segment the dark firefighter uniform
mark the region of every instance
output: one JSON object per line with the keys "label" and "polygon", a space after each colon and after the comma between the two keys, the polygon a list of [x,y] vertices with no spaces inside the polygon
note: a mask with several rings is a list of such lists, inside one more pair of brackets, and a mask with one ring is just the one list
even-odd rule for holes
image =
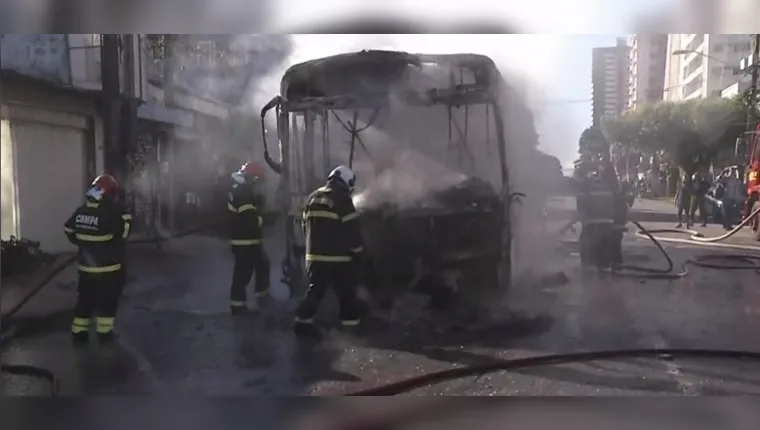
{"label": "dark firefighter uniform", "polygon": [[608,233],[606,251],[608,253],[610,266],[614,268],[622,266],[622,246],[623,234],[626,229],[627,224],[628,208],[627,197],[617,177],[614,166],[608,160],[602,168],[601,178],[612,193],[613,215],[613,224]]}
{"label": "dark firefighter uniform", "polygon": [[[130,233],[132,218],[121,206],[109,198],[99,199],[93,198],[88,191],[86,204],[78,208],[64,224],[64,230],[69,241],[78,246],[78,298],[75,306],[72,324],[72,334],[76,342],[83,342],[88,339],[91,320],[95,316],[98,338],[102,341],[112,341],[115,317],[125,281],[123,266],[126,242]],[[104,187],[115,187],[116,182],[111,178],[104,181],[99,177],[93,184],[93,188],[99,187],[99,182],[111,182]]]}
{"label": "dark firefighter uniform", "polygon": [[615,202],[614,213],[614,220],[613,227],[610,238],[610,243],[609,247],[611,255],[613,267],[618,268],[623,264],[622,242],[624,234],[627,230],[629,207],[629,203],[628,194],[621,189],[619,192],[615,193],[613,197]]}
{"label": "dark firefighter uniform", "polygon": [[605,181],[595,173],[581,181],[577,204],[577,209],[582,228],[580,239],[580,249],[581,261],[584,266],[595,266],[599,268],[605,268],[613,265],[608,251],[609,237],[614,225],[614,196],[613,191]]}
{"label": "dark firefighter uniform", "polygon": [[350,197],[350,188],[340,181],[330,179],[327,185],[316,190],[309,196],[303,214],[303,224],[305,243],[305,261],[309,285],[304,298],[297,310],[295,322],[297,329],[310,326],[327,289],[333,287],[339,302],[341,323],[346,327],[360,324],[359,305],[356,293],[359,259],[363,249],[359,216]]}
{"label": "dark firefighter uniform", "polygon": [[[255,272],[255,296],[258,300],[268,296],[269,288],[269,265],[262,248],[262,233],[263,219],[260,207],[260,200],[254,191],[250,183],[245,183],[234,183],[228,195],[228,210],[231,215],[230,226],[230,242],[234,256],[234,265],[230,295],[230,306],[233,313],[244,312],[247,308],[247,286]],[[251,170],[246,163],[239,173],[247,174],[249,180],[253,180]]]}

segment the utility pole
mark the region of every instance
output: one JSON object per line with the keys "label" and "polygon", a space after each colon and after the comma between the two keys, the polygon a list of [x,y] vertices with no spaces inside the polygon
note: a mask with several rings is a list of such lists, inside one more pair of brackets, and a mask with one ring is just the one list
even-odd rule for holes
{"label": "utility pole", "polygon": [[121,93],[120,52],[120,39],[118,34],[102,34],[101,39],[100,53],[101,57],[102,109],[104,120],[104,157],[105,171],[115,176],[118,181],[122,182],[124,174],[124,164],[126,155],[121,148],[120,129],[122,113]]}
{"label": "utility pole", "polygon": [[743,68],[750,67],[751,77],[751,85],[749,91],[749,101],[750,105],[747,110],[747,116],[746,131],[750,132],[754,131],[756,118],[754,118],[754,108],[758,101],[758,89],[760,74],[760,34],[755,34],[753,37],[753,53],[747,59],[747,64],[742,64]]}

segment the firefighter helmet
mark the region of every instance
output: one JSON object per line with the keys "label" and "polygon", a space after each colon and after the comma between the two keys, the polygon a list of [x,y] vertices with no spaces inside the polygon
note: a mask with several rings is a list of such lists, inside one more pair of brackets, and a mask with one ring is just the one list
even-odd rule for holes
{"label": "firefighter helmet", "polygon": [[231,175],[236,182],[240,184],[251,182],[260,177],[263,176],[264,171],[263,167],[259,164],[254,162],[246,162],[241,166],[239,170]]}
{"label": "firefighter helmet", "polygon": [[263,176],[264,172],[263,166],[261,164],[253,162],[247,162],[241,166],[240,171],[245,175],[249,177],[259,177]]}
{"label": "firefighter helmet", "polygon": [[328,180],[336,180],[342,183],[348,187],[349,192],[353,192],[355,186],[356,180],[356,176],[351,169],[343,165],[340,165],[331,171],[328,176]]}
{"label": "firefighter helmet", "polygon": [[115,198],[119,189],[118,183],[112,175],[106,174],[102,174],[95,178],[92,183],[86,194],[86,196],[96,201],[100,201],[106,198]]}

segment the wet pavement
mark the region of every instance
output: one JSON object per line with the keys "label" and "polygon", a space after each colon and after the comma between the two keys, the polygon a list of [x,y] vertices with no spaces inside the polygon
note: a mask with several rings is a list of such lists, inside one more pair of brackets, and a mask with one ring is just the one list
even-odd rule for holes
{"label": "wet pavement", "polygon": [[[568,255],[546,256],[551,266],[565,269],[570,279],[566,285],[538,286],[533,282],[519,282],[504,303],[493,303],[478,322],[464,316],[453,318],[424,312],[422,299],[411,297],[398,304],[392,315],[371,319],[363,334],[345,333],[334,326],[335,305],[327,302],[320,317],[328,327],[321,342],[298,341],[290,330],[294,304],[283,286],[276,284],[270,302],[248,316],[230,317],[227,299],[232,260],[226,243],[213,238],[194,236],[170,241],[161,250],[146,244],[130,249],[129,280],[116,325],[121,334],[117,345],[72,348],[68,334],[70,310],[75,298],[74,270],[64,271],[16,316],[20,335],[3,347],[2,363],[28,363],[49,367],[59,375],[62,395],[330,395],[456,366],[489,362],[495,358],[512,358],[561,352],[632,348],[716,348],[760,351],[760,275],[750,272],[730,272],[693,268],[689,277],[677,281],[610,278],[610,274],[584,273],[577,269],[577,258]],[[555,366],[466,378],[414,391],[415,395],[637,395],[760,394],[760,363],[730,361],[678,359],[672,361],[635,359]],[[44,395],[48,387],[38,380],[3,375],[2,392],[7,395]],[[626,256],[640,264],[662,265],[648,243],[630,236],[626,241]],[[706,249],[680,245],[668,248],[677,262],[690,258]],[[274,243],[267,243],[272,259],[272,281],[279,280],[279,257]]]}

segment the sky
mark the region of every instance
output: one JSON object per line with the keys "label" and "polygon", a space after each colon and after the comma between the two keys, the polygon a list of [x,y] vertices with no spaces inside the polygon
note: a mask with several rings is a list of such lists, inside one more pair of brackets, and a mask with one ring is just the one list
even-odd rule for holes
{"label": "sky", "polygon": [[547,81],[548,101],[536,108],[538,115],[538,128],[542,143],[541,149],[559,158],[564,167],[570,167],[577,156],[577,145],[581,132],[591,124],[592,107],[590,101],[592,92],[591,85],[591,71],[592,49],[596,47],[614,46],[619,35],[568,35],[560,38],[556,56],[556,62],[562,65],[562,72]]}
{"label": "sky", "polygon": [[[621,0],[614,2],[607,0],[533,0],[529,2],[513,2],[486,0],[467,0],[467,9],[462,9],[462,2],[451,0],[384,0],[380,2],[357,2],[353,0],[282,0],[275,4],[270,24],[280,32],[301,33],[304,26],[328,22],[348,22],[359,17],[400,17],[418,20],[421,26],[459,24],[467,22],[483,22],[484,18],[523,33],[518,35],[455,35],[433,34],[380,35],[298,35],[299,42],[294,54],[301,61],[348,51],[372,48],[394,48],[414,52],[442,53],[471,52],[488,55],[500,66],[507,65],[525,75],[535,96],[532,100],[542,141],[542,149],[558,158],[567,167],[577,158],[577,142],[581,132],[591,124],[591,56],[593,47],[614,46],[616,38],[671,15],[674,7],[682,7],[685,0]],[[589,32],[602,34],[575,34]]]}
{"label": "sky", "polygon": [[494,34],[312,34],[293,36],[293,52],[286,62],[261,82],[258,94],[254,96],[253,105],[262,106],[277,90],[279,81],[286,67],[296,63],[330,55],[367,49],[398,49],[411,52],[438,53],[471,52],[489,55],[504,73],[512,74],[518,80],[516,84],[527,93],[529,102],[535,114],[542,150],[559,158],[563,165],[569,167],[577,157],[577,143],[582,131],[591,124],[591,72],[592,48],[615,45],[617,35],[576,35],[522,34],[516,35]]}

